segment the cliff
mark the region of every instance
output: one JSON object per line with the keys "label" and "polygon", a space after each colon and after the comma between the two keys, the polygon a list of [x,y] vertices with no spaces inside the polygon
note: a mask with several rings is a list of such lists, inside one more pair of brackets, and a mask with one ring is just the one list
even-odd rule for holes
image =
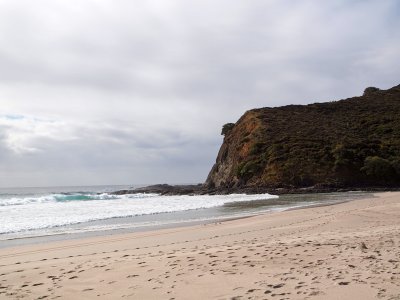
{"label": "cliff", "polygon": [[205,184],[208,189],[242,189],[259,187],[272,189],[281,188],[326,187],[400,187],[400,85],[387,90],[380,90],[376,88],[367,88],[362,96],[333,102],[304,105],[291,105],[282,107],[254,109],[246,112],[235,124],[226,124],[223,129],[224,140],[217,157],[216,162],[209,174]]}

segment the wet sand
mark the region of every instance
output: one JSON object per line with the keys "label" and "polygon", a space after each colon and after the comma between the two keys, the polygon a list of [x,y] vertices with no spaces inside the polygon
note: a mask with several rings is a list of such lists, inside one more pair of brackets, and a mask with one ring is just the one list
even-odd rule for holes
{"label": "wet sand", "polygon": [[400,192],[377,193],[375,198],[359,200],[328,206],[308,208],[246,218],[218,223],[145,232],[71,240],[10,248],[0,249],[0,299],[222,299],[400,299]]}

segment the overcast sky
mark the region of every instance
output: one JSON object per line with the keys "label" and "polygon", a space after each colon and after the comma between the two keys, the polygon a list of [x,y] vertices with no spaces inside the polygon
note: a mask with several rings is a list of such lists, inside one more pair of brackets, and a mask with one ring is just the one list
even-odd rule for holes
{"label": "overcast sky", "polygon": [[400,84],[400,5],[398,0],[191,0],[78,0],[0,0],[0,187],[31,186],[203,182],[214,162],[222,140],[220,133],[223,123],[236,121],[248,109],[269,106],[330,101],[362,94],[364,87],[374,86],[384,89]]}

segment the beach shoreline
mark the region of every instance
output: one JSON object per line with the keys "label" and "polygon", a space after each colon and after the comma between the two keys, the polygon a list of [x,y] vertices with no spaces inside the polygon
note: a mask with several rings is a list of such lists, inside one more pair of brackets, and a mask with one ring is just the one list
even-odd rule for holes
{"label": "beach shoreline", "polygon": [[[244,218],[260,215],[275,213],[288,210],[292,210],[337,204],[373,196],[370,192],[351,191],[351,192],[336,193],[308,194],[295,194],[281,195],[275,199],[273,198],[265,200],[265,204],[270,205],[268,201],[288,201],[288,196],[292,204],[273,206],[264,208],[264,209],[233,214],[222,214],[201,218],[198,210],[179,212],[180,216],[176,216],[175,219],[170,217],[177,213],[157,214],[153,216],[139,216],[142,217],[155,219],[168,217],[173,221],[156,224],[145,224],[141,225],[137,216],[114,218],[73,224],[73,227],[62,226],[50,229],[46,232],[35,230],[0,235],[0,249],[11,247],[63,241],[64,240],[76,240],[94,237],[111,236],[122,234],[144,232],[166,229],[170,229],[217,223]],[[114,224],[124,224],[116,228],[104,228],[104,225],[111,222]],[[102,229],[93,229],[93,223],[101,225]],[[251,201],[248,205],[254,205]],[[311,197],[313,200],[306,200]]]}
{"label": "beach shoreline", "polygon": [[29,299],[69,299],[78,295],[86,299],[189,299],[281,299],[394,299],[400,295],[400,235],[400,193],[396,192],[376,193],[373,197],[331,205],[316,206],[207,224],[149,231],[53,242],[0,249],[0,298],[11,299],[22,297]]}

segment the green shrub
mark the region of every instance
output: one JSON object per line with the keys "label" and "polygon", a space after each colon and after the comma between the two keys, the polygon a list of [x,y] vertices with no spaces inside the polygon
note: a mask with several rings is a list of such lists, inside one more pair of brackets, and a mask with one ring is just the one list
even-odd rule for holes
{"label": "green shrub", "polygon": [[249,154],[251,155],[255,155],[259,154],[263,151],[265,147],[265,143],[263,142],[257,142],[255,143],[251,146]]}
{"label": "green shrub", "polygon": [[262,163],[258,158],[257,160],[253,160],[240,163],[237,169],[237,176],[240,178],[249,178],[258,171],[262,168]]}
{"label": "green shrub", "polygon": [[225,135],[224,136],[232,130],[235,125],[234,123],[227,123],[225,124],[224,124],[222,128],[221,135]]}
{"label": "green shrub", "polygon": [[380,91],[380,89],[375,87],[367,87],[364,91],[363,95],[366,96],[364,95],[368,95],[374,93],[378,91]]}
{"label": "green shrub", "polygon": [[360,169],[368,176],[377,179],[390,179],[394,174],[394,170],[390,162],[386,159],[382,158],[378,156],[370,156],[365,159],[364,166]]}
{"label": "green shrub", "polygon": [[340,170],[352,168],[355,161],[355,154],[354,150],[349,147],[349,146],[341,144],[337,144],[335,148],[333,149],[332,153],[334,160],[335,158],[334,165],[334,170],[336,171],[340,171]]}
{"label": "green shrub", "polygon": [[400,175],[400,159],[398,158],[396,159],[392,161],[391,160],[391,165],[394,170],[399,177]]}

